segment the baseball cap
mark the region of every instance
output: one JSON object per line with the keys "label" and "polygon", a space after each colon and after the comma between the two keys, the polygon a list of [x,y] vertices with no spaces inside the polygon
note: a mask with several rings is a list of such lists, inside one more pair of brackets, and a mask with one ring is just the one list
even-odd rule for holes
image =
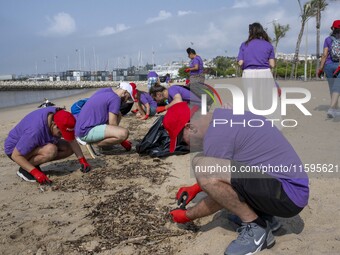
{"label": "baseball cap", "polygon": [[333,23],[332,27],[330,28],[340,28],[340,20],[335,20]]}
{"label": "baseball cap", "polygon": [[176,146],[177,142],[177,137],[185,126],[185,124],[189,122],[190,120],[190,109],[187,103],[185,102],[179,102],[181,103],[177,103],[169,108],[168,109],[163,119],[163,125],[164,127],[167,131],[169,135],[170,139],[170,149],[169,149],[171,153],[175,151]]}
{"label": "baseball cap", "polygon": [[70,141],[74,140],[75,138],[74,129],[76,122],[75,118],[74,117],[71,113],[64,110],[58,110],[54,115],[53,119],[57,127],[58,127],[62,134],[62,136],[65,140]]}
{"label": "baseball cap", "polygon": [[134,83],[132,82],[128,83],[131,85],[132,89],[132,96],[134,97],[132,97],[135,101],[136,99],[137,91],[136,87],[138,86]]}
{"label": "baseball cap", "polygon": [[129,83],[125,82],[121,82],[119,86],[120,88],[127,91],[130,95],[132,99],[134,99],[133,94],[132,87]]}

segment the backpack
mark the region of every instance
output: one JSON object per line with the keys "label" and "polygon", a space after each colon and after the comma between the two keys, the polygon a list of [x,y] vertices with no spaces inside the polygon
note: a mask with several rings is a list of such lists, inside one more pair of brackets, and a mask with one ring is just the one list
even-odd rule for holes
{"label": "backpack", "polygon": [[90,98],[83,98],[85,99],[81,99],[74,103],[71,107],[71,112],[74,116],[75,115],[79,114],[82,108],[88,100]]}
{"label": "backpack", "polygon": [[339,62],[340,56],[340,40],[332,36],[331,35],[332,42],[330,51],[330,55],[333,62]]}
{"label": "backpack", "polygon": [[182,155],[186,154],[190,152],[189,147],[185,143],[184,145],[182,141],[178,136],[176,147],[174,152],[170,153],[169,149],[170,145],[170,138],[167,132],[163,126],[163,121],[164,115],[157,118],[143,139],[140,143],[136,145],[136,151],[141,155],[148,155],[152,157],[164,157],[172,155]]}

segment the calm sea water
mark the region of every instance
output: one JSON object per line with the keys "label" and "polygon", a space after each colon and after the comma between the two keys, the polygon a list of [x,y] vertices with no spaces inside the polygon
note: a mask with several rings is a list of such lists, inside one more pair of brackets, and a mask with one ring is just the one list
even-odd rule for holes
{"label": "calm sea water", "polygon": [[10,107],[20,105],[35,103],[39,104],[43,102],[45,97],[49,99],[49,100],[53,102],[53,99],[61,98],[70,96],[84,93],[89,90],[85,89],[75,89],[73,90],[44,90],[38,91],[40,90],[28,91],[0,91],[0,108]]}

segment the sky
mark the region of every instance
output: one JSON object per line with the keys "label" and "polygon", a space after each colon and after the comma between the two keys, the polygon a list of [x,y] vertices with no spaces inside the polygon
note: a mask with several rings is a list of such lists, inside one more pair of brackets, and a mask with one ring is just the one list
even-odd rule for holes
{"label": "sky", "polygon": [[[300,10],[297,0],[231,0],[227,1],[211,0],[115,0],[0,0],[0,74],[29,74],[64,71],[68,69],[95,70],[111,70],[115,68],[148,63],[162,64],[174,61],[187,61],[186,48],[191,47],[204,59],[210,59],[216,56],[237,56],[240,44],[247,39],[249,23],[260,22],[267,30],[269,36],[273,38],[273,21],[284,25],[289,24],[291,28],[278,45],[278,52],[293,53],[300,28]],[[321,34],[321,48],[325,37],[331,32],[330,27],[333,21],[340,18],[334,10],[340,8],[340,1],[330,1],[327,9],[322,13]],[[316,37],[315,18],[308,21],[308,54],[316,54]],[[305,53],[306,38],[303,38],[300,52]]]}

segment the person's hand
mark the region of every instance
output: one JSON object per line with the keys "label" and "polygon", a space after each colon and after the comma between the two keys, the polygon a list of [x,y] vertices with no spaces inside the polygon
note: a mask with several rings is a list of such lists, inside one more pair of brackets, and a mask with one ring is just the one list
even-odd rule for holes
{"label": "person's hand", "polygon": [[191,71],[190,68],[187,68],[183,71],[187,73]]}
{"label": "person's hand", "polygon": [[143,120],[147,120],[149,117],[149,115],[147,114],[144,116],[140,118]]}
{"label": "person's hand", "polygon": [[186,187],[181,187],[178,191],[176,195],[176,197],[178,205],[183,204],[184,206],[188,204],[193,198],[195,198],[198,193],[202,191],[202,190],[198,184],[197,183],[193,185]]}
{"label": "person's hand", "polygon": [[324,73],[323,69],[319,69],[318,73],[318,77],[321,78],[324,74]]}
{"label": "person's hand", "polygon": [[340,66],[338,66],[336,70],[335,70],[333,74],[333,78],[337,78],[337,77],[340,72]]}
{"label": "person's hand", "polygon": [[166,110],[165,106],[159,106],[156,108],[156,112],[159,113],[166,111]]}
{"label": "person's hand", "polygon": [[170,215],[172,216],[172,220],[177,223],[181,223],[183,224],[191,221],[186,215],[186,210],[182,209],[175,209],[170,211]]}
{"label": "person's hand", "polygon": [[30,173],[37,181],[38,183],[43,184],[52,184],[52,181],[50,180],[49,179],[45,174],[36,168],[35,168],[31,170]]}
{"label": "person's hand", "polygon": [[127,150],[125,151],[130,151],[132,147],[132,143],[130,141],[126,140],[121,143],[121,145]]}
{"label": "person's hand", "polygon": [[90,164],[86,161],[85,157],[80,158],[78,159],[80,164],[81,164],[81,172],[86,173],[90,171],[91,169],[91,168]]}

